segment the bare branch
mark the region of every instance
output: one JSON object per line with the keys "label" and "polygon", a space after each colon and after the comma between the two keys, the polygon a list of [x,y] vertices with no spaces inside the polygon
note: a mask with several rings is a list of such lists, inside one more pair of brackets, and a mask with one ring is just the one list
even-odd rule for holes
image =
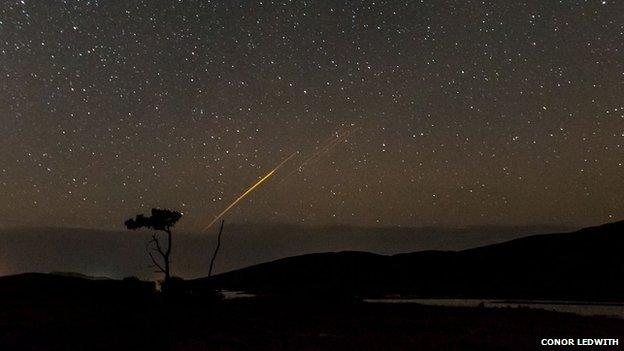
{"label": "bare branch", "polygon": [[157,238],[153,234],[152,239],[152,240],[148,242],[146,246],[146,250],[152,262],[160,271],[160,272],[165,273],[165,269],[161,266],[153,256],[151,251],[158,251],[162,256],[162,252],[159,251],[161,250],[154,249],[150,244],[155,243],[159,247]]}
{"label": "bare branch", "polygon": [[210,264],[208,277],[210,278],[212,274],[214,263],[216,259],[221,243],[221,237],[223,229],[224,224],[224,220],[222,220],[218,236],[217,245],[216,247]]}
{"label": "bare branch", "polygon": [[159,253],[164,257],[166,257],[166,253],[163,251],[161,247],[158,239],[155,233],[154,235],[153,233],[151,242],[154,242]]}
{"label": "bare branch", "polygon": [[148,253],[151,259],[154,264],[160,271],[160,272],[165,273],[165,269],[159,264],[153,256],[151,252],[149,250]]}

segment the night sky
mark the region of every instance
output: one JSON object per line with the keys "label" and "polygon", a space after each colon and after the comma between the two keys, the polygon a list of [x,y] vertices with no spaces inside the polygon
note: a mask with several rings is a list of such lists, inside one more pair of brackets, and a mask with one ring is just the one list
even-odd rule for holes
{"label": "night sky", "polygon": [[3,1],[0,5],[0,222],[34,225],[122,228],[125,219],[155,207],[168,207],[185,212],[179,227],[199,231],[242,192],[294,152],[299,152],[264,184],[224,217],[229,222],[339,223],[368,226],[449,226],[543,224],[590,225],[624,218],[624,4],[620,1],[325,1],[255,2],[233,1]]}

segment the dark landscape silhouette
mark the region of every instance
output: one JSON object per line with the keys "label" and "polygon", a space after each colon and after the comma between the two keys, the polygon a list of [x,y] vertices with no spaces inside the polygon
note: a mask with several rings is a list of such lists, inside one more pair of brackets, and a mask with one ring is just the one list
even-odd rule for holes
{"label": "dark landscape silhouette", "polygon": [[[218,257],[214,265],[214,273],[222,273],[286,257],[319,252],[336,252],[348,250],[365,251],[386,255],[427,250],[457,251],[502,242],[528,235],[572,231],[576,228],[557,226],[477,226],[462,228],[428,227],[365,227],[341,225],[313,226],[286,224],[244,224],[228,223]],[[93,276],[105,276],[118,279],[133,276],[151,280],[159,278],[159,273],[152,273],[150,258],[144,251],[154,232],[147,230],[140,230],[133,232],[124,231],[57,227],[19,227],[6,225],[0,228],[0,274],[5,275],[29,272],[74,271]],[[189,279],[206,276],[218,239],[218,227],[204,234],[176,229],[172,259],[176,275]]]}
{"label": "dark landscape silhouette", "polygon": [[[574,332],[593,337],[616,338],[624,328],[624,320],[604,317],[586,317],[537,309],[452,307],[366,303],[362,298],[389,296],[447,298],[489,298],[557,300],[581,300],[587,303],[622,303],[624,294],[622,281],[624,262],[622,255],[624,222],[617,222],[569,233],[538,235],[462,251],[428,251],[387,256],[361,252],[320,253],[287,258],[205,278],[187,280],[171,277],[166,296],[158,291],[156,284],[131,277],[117,280],[66,272],[48,274],[29,273],[0,277],[0,314],[0,350],[130,350],[143,349],[166,350],[336,349],[353,348],[376,350],[391,345],[393,349],[454,350],[534,350],[537,341],[525,335],[561,335]],[[225,299],[219,289],[243,290],[257,295],[249,298]]]}
{"label": "dark landscape silhouette", "polygon": [[262,293],[344,293],[366,295],[393,294],[405,294],[423,297],[500,298],[607,301],[624,301],[624,261],[622,254],[624,247],[624,220],[571,233],[537,235],[498,244],[455,252],[429,251],[385,256],[362,252],[321,253],[288,258],[218,275],[211,279],[199,279],[189,282],[190,286],[201,285]]}

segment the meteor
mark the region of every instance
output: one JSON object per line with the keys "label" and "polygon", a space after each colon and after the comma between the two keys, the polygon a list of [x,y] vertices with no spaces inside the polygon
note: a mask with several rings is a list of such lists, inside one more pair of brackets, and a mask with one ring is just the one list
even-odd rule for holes
{"label": "meteor", "polygon": [[306,159],[297,167],[285,176],[282,179],[278,184],[278,186],[285,182],[288,179],[295,173],[298,171],[301,172],[309,165],[319,160],[323,155],[327,153],[336,146],[342,141],[343,141],[352,134],[358,131],[361,128],[359,127],[353,127],[345,131],[336,133],[336,136],[329,137],[322,145],[321,143],[322,147]]}
{"label": "meteor", "polygon": [[255,183],[237,198],[227,207],[212,220],[202,231],[203,233],[207,230],[220,218],[224,215],[231,209],[239,202],[258,187],[267,180],[280,168],[288,161],[298,153],[297,150],[285,159],[272,170],[267,174]]}
{"label": "meteor", "polygon": [[361,127],[355,127],[345,131],[341,136],[339,132],[335,137],[330,138],[329,142],[323,147],[318,151],[303,162],[301,164],[297,169],[301,172],[305,166],[316,161],[320,158],[353,133],[358,131]]}

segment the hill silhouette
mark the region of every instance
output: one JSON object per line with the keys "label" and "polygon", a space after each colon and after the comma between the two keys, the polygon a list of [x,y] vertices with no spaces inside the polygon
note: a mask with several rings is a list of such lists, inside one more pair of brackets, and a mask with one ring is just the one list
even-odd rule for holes
{"label": "hill silhouette", "polygon": [[[498,243],[528,235],[570,231],[578,228],[543,226],[493,226],[460,228],[426,227],[372,227],[291,225],[275,223],[237,224],[227,224],[214,273],[222,273],[285,257],[321,252],[335,252],[347,250],[364,251],[387,255],[427,250],[460,250]],[[30,272],[78,272],[91,276],[104,276],[116,279],[131,276],[152,280],[158,277],[149,266],[149,258],[145,253],[145,245],[151,238],[151,231],[129,233],[124,231],[65,228],[4,227],[0,226],[0,275],[16,274]],[[180,232],[176,238],[175,249],[172,253],[172,259],[175,264],[175,275],[186,278],[199,278],[206,275],[217,239],[217,229],[206,233]]]}
{"label": "hill silhouette", "polygon": [[90,277],[77,273],[25,273],[21,274],[0,277],[0,295],[8,301],[74,301],[93,302],[113,300],[119,302],[128,302],[153,297],[155,292],[155,283],[142,281],[135,278],[127,278],[123,280],[115,280]]}
{"label": "hill silhouette", "polygon": [[624,297],[624,259],[622,255],[624,247],[624,221],[587,228],[575,232],[537,235],[472,249],[460,251],[426,251],[388,256],[362,252],[319,253],[286,258],[218,275],[211,278],[203,278],[188,282],[192,288],[221,288],[268,294],[303,294],[315,296],[353,294],[367,296],[398,294],[423,297],[545,299],[599,301],[622,301]]}
{"label": "hill silhouette", "polygon": [[[369,350],[390,349],[413,350],[533,350],[543,335],[587,335],[592,337],[609,338],[621,335],[624,323],[621,319],[597,316],[590,317],[531,308],[448,307],[413,304],[369,303],[350,297],[395,294],[435,297],[491,297],[622,301],[622,257],[624,221],[571,233],[542,235],[461,251],[426,251],[388,256],[364,252],[321,253],[287,258],[193,281],[175,281],[191,290],[182,289],[164,299],[153,283],[131,278],[120,280],[99,279],[74,273],[41,274],[31,273],[0,277],[0,350],[249,350],[350,349]],[[243,299],[221,300],[211,288],[241,289],[269,295]]]}

